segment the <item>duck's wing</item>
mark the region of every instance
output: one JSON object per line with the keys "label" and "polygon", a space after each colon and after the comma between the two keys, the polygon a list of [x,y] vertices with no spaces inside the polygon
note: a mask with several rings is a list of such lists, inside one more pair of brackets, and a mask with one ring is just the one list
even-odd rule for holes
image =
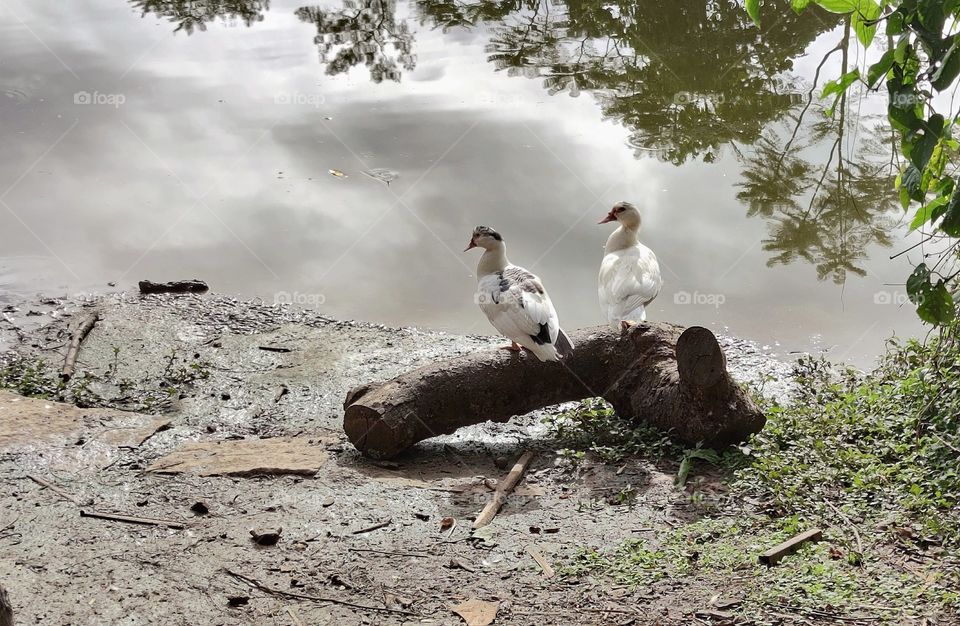
{"label": "duck's wing", "polygon": [[638,245],[627,249],[607,254],[602,261],[599,277],[599,295],[601,304],[612,318],[624,319],[633,311],[646,306],[656,298],[662,286],[662,279],[658,262],[653,252],[644,246]]}
{"label": "duck's wing", "polygon": [[539,345],[556,343],[559,332],[559,323],[556,311],[539,278],[525,269],[509,265],[505,270],[482,278],[479,285],[481,296],[480,306],[494,327],[505,336],[523,345],[531,344]]}

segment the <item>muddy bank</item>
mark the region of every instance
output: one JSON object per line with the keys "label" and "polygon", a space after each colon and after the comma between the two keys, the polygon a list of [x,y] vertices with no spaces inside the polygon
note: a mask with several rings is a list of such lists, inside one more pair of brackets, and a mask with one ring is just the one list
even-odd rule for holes
{"label": "muddy bank", "polygon": [[[392,464],[376,465],[358,456],[340,430],[345,392],[360,382],[388,378],[424,363],[500,344],[496,338],[459,336],[329,319],[318,313],[212,295],[130,297],[117,294],[88,301],[35,299],[5,306],[0,327],[4,361],[32,364],[32,386],[55,386],[72,319],[96,306],[101,318],[84,343],[67,399],[87,407],[68,430],[35,440],[7,442],[0,453],[0,473],[5,479],[0,539],[0,582],[7,587],[21,623],[68,624],[293,624],[286,609],[292,607],[307,624],[463,623],[448,607],[473,597],[499,604],[496,624],[566,623],[607,623],[630,615],[636,623],[682,623],[718,589],[687,589],[653,597],[646,592],[548,579],[527,549],[531,547],[556,564],[581,547],[609,545],[635,535],[634,531],[690,517],[696,504],[672,486],[671,468],[650,460],[632,460],[622,468],[588,464],[573,474],[558,466],[539,411],[501,424],[483,424],[422,443]],[[247,477],[151,472],[147,468],[192,442],[215,444],[283,438],[306,442],[316,453],[316,474]],[[503,474],[498,457],[513,459],[528,447],[541,451],[522,486],[491,525],[487,539],[472,538],[468,523],[490,496],[487,482]],[[780,395],[788,389],[790,367],[744,341],[722,338],[732,376]],[[121,428],[95,406],[135,411],[170,423],[137,443],[104,435]],[[81,507],[178,521],[185,529],[134,525],[79,516]],[[227,573],[228,569],[290,593],[337,600],[329,603],[262,592]],[[273,546],[253,545],[250,529],[283,527],[280,542]],[[26,474],[41,476],[68,492],[80,505],[36,484]],[[627,487],[636,494],[629,507],[609,503]],[[443,517],[457,521],[441,531]],[[203,501],[207,514],[190,509]]]}

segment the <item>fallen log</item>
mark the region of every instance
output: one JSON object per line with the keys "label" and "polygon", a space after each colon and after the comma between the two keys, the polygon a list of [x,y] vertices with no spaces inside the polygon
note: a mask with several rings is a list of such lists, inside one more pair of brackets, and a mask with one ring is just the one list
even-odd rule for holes
{"label": "fallen log", "polygon": [[560,403],[594,397],[606,398],[621,418],[637,423],[643,422],[668,432],[678,441],[715,447],[741,441],[762,428],[766,420],[745,391],[729,377],[724,356],[713,333],[702,327],[683,328],[672,324],[643,322],[621,332],[604,327],[582,329],[571,336],[577,350],[562,362],[540,362],[532,355],[501,350],[485,351],[431,364],[388,381],[362,385],[349,392],[344,404],[344,429],[352,444],[366,456],[389,459],[423,439],[454,432],[457,428],[486,421],[505,422],[513,416]]}
{"label": "fallen log", "polygon": [[138,285],[140,293],[145,294],[174,293],[176,294],[191,293],[204,293],[209,289],[207,284],[197,279],[190,279],[163,283],[158,283],[146,280],[139,281]]}

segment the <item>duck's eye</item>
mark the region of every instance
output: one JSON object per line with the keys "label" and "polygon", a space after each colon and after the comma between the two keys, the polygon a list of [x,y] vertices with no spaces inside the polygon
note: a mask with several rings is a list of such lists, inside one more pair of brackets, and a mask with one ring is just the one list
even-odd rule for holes
{"label": "duck's eye", "polygon": [[623,206],[619,207],[615,210],[615,213],[622,213],[625,209],[625,207],[621,207]]}

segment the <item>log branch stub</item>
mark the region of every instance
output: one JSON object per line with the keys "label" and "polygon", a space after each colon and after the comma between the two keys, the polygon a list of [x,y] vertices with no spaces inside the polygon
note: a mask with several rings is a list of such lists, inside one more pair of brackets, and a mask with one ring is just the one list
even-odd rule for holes
{"label": "log branch stub", "polygon": [[368,457],[389,458],[427,438],[451,433],[461,427],[486,421],[504,422],[515,416],[559,403],[601,396],[611,403],[620,417],[631,422],[651,424],[684,443],[721,446],[740,441],[762,428],[766,420],[744,391],[728,376],[723,353],[713,333],[702,327],[683,328],[672,324],[643,322],[622,331],[601,327],[582,329],[571,336],[577,350],[561,363],[542,363],[530,354],[488,350],[430,364],[382,383],[366,383],[348,392],[345,404],[344,430],[353,444]]}

